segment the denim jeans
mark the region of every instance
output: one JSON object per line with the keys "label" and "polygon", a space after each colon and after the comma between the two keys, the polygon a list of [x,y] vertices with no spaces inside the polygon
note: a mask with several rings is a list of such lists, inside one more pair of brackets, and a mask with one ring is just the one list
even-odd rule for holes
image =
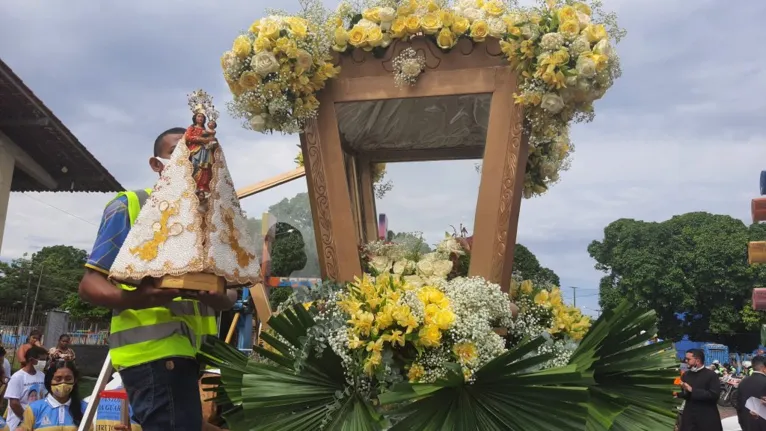
{"label": "denim jeans", "polygon": [[202,407],[198,382],[200,367],[196,360],[189,358],[166,358],[121,370],[120,375],[128,396],[135,421],[141,425],[143,431],[197,431],[202,429]]}

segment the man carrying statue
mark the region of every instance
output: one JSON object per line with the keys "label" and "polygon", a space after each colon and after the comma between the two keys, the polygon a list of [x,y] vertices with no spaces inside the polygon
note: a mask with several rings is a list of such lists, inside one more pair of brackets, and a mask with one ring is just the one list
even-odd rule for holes
{"label": "man carrying statue", "polygon": [[[201,367],[195,358],[203,335],[217,335],[216,312],[231,309],[236,299],[236,291],[232,289],[219,293],[160,288],[158,278],[144,277],[137,287],[114,283],[108,277],[112,266],[142,207],[152,193],[151,189],[121,192],[106,205],[94,246],[86,264],[86,271],[78,289],[82,299],[94,305],[114,309],[109,344],[112,365],[119,371],[136,421],[146,431],[203,430],[202,409],[198,381]],[[154,144],[154,153],[149,162],[151,169],[159,175],[168,164],[173,152],[187,129],[171,128],[159,135]]]}

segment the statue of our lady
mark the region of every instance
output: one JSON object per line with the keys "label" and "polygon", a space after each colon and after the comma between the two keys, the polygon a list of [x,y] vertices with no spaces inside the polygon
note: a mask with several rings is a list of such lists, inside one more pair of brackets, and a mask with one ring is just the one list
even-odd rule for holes
{"label": "statue of our lady", "polygon": [[256,256],[254,238],[248,234],[246,218],[240,206],[222,149],[215,135],[216,121],[218,117],[210,96],[201,89],[190,94],[189,101],[193,121],[177,146],[125,241],[110,271],[110,279],[135,286],[145,277],[161,278],[161,287],[198,290],[221,291],[226,288],[254,284],[259,280],[259,262]]}

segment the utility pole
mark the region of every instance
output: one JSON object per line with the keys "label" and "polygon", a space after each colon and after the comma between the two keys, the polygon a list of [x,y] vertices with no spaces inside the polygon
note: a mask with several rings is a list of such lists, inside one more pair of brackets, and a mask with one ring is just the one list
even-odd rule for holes
{"label": "utility pole", "polygon": [[[29,271],[28,286],[25,296],[24,301],[23,313],[22,316],[25,316],[27,311],[29,295],[30,294],[33,271],[30,267]],[[19,327],[21,327],[23,322],[20,319],[19,323]]]}
{"label": "utility pole", "polygon": [[45,266],[41,265],[41,269],[35,294],[31,312],[30,315],[29,321],[29,325],[27,326],[32,326],[34,314],[38,297],[43,273],[44,267]]}
{"label": "utility pole", "polygon": [[576,307],[576,290],[579,288],[575,286],[570,286],[570,287],[573,291],[573,306]]}

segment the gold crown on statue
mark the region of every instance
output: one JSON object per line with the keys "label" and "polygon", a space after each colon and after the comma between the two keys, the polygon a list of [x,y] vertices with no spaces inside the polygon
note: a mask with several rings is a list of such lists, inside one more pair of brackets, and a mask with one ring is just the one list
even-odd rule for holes
{"label": "gold crown on statue", "polygon": [[199,89],[188,95],[188,105],[194,114],[201,113],[205,115],[209,121],[218,121],[219,113],[215,108],[212,102],[212,97],[202,89]]}

